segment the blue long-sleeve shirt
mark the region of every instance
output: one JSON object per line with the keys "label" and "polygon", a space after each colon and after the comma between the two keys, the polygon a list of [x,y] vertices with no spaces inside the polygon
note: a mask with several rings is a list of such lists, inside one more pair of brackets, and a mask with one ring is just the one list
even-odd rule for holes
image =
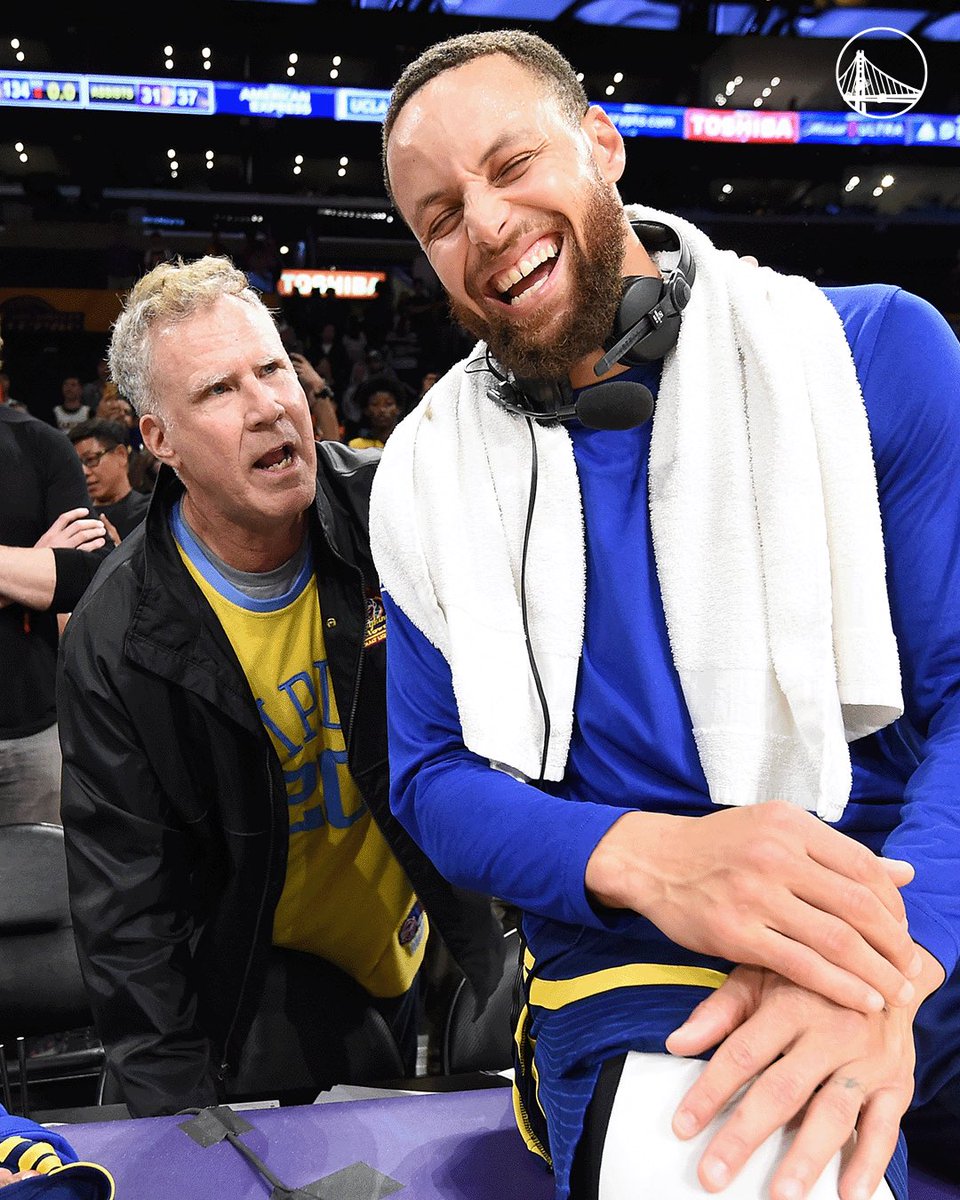
{"label": "blue long-sleeve shirt", "polygon": [[[584,888],[585,866],[599,840],[620,816],[636,809],[691,816],[717,811],[711,804],[670,649],[654,562],[647,497],[650,423],[628,431],[602,431],[569,425],[583,500],[586,549],[586,615],[571,747],[563,781],[536,787],[503,774],[464,747],[448,663],[388,597],[388,710],[393,810],[441,871],[456,883],[498,896],[522,909],[529,946],[547,976],[560,979],[632,961],[680,962],[727,970],[729,964],[674,947],[646,918],[593,905]],[[917,875],[903,893],[913,936],[952,974],[960,957],[960,362],[960,343],[943,317],[928,302],[891,286],[825,288],[842,319],[863,392],[877,472],[891,614],[900,653],[905,713],[897,723],[850,746],[853,774],[850,802],[836,827],[882,853],[912,862]],[[703,995],[695,989],[664,988],[617,994],[616,1010],[600,1001],[589,1015],[554,1040],[557,1076],[571,1073],[601,1045],[656,1049]],[[947,984],[923,1006],[918,1024],[918,1097],[960,1070],[960,1052],[936,1025],[952,990]],[[540,1028],[536,1054],[550,1055],[550,1029]],[[659,374],[652,366],[641,378],[655,391]]]}

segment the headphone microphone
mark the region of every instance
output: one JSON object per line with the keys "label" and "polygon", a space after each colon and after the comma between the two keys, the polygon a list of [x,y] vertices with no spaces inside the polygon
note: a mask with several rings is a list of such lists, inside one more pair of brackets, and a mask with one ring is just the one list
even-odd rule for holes
{"label": "headphone microphone", "polygon": [[[612,334],[602,357],[593,365],[594,374],[601,377],[620,361],[631,366],[662,359],[677,342],[683,309],[689,301],[695,276],[695,264],[680,234],[662,222],[636,221],[630,223],[647,251],[659,257],[660,276],[626,276]],[[584,389],[577,400],[568,381],[502,375],[487,361],[497,380],[488,391],[489,397],[509,411],[548,425],[576,418],[589,428],[619,430],[640,426],[653,415],[655,401],[650,390],[638,381],[613,380]]]}
{"label": "headphone microphone", "polygon": [[611,381],[587,390],[576,404],[576,415],[583,424],[594,429],[623,430],[638,426],[650,419],[654,410],[654,397],[649,388],[639,382]]}
{"label": "headphone microphone", "polygon": [[488,396],[502,407],[517,415],[531,418],[543,424],[553,424],[575,418],[588,427],[609,430],[624,430],[640,425],[653,416],[654,400],[651,390],[639,382],[615,380],[588,388],[575,400],[569,381],[515,377],[498,377],[496,385],[488,389]]}

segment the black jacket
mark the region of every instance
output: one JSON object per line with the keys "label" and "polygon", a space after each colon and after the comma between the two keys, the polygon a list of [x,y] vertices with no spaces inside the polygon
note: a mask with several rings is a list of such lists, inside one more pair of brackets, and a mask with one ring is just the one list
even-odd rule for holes
{"label": "black jacket", "polygon": [[[147,517],[110,555],[68,623],[60,654],[57,697],[63,758],[62,808],[73,919],[81,963],[98,1029],[132,1114],[148,1115],[221,1101],[221,1081],[236,1059],[258,999],[271,940],[274,911],[283,887],[289,833],[287,800],[281,767],[236,656],[216,617],[183,565],[167,522],[168,508],[183,488],[171,470],[162,468]],[[385,703],[385,647],[383,641],[364,649],[367,597],[380,593],[367,538],[368,500],[378,454],[324,441],[318,444],[318,485],[312,533],[328,659],[353,777],[445,944],[481,1000],[490,995],[502,971],[502,931],[487,899],[455,889],[440,876],[389,811]]]}

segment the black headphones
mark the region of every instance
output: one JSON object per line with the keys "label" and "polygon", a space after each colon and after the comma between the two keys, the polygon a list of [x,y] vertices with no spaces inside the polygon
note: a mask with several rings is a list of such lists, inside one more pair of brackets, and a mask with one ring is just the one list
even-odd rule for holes
{"label": "black headphones", "polygon": [[[593,367],[598,377],[606,373],[616,362],[635,365],[661,360],[678,341],[682,313],[689,300],[695,276],[695,265],[681,234],[661,222],[639,220],[630,223],[644,247],[649,253],[661,255],[659,276],[628,276],[623,279],[623,292],[611,335],[604,347],[605,352]],[[489,397],[509,411],[547,425],[576,417],[590,427],[605,429],[626,429],[642,424],[653,414],[653,394],[641,382],[612,380],[584,391],[578,402],[567,379],[536,379],[501,373],[488,356],[487,365],[497,379],[488,391]]]}

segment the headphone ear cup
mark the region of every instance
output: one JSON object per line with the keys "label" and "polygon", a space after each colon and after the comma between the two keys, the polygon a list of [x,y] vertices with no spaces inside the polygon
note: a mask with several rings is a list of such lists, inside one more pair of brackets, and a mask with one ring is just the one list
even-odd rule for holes
{"label": "headphone ear cup", "polygon": [[615,323],[614,334],[610,340],[612,344],[621,338],[650,312],[661,300],[664,288],[663,281],[659,276],[632,276],[626,280]]}
{"label": "headphone ear cup", "polygon": [[620,362],[629,365],[637,365],[661,359],[675,344],[679,331],[679,314],[668,316],[656,324],[649,314],[667,297],[667,288],[675,286],[678,277],[668,286],[661,276],[635,276],[626,279],[613,333],[607,344],[608,348],[614,346],[619,339],[638,326],[639,338],[619,358]]}

